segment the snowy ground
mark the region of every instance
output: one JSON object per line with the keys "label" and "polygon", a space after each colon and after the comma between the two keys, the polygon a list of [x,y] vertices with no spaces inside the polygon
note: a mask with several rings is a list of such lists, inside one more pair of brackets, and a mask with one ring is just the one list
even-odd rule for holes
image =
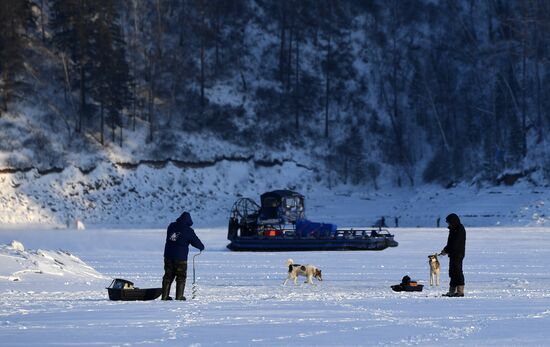
{"label": "snowy ground", "polygon": [[[113,277],[130,279],[141,288],[160,286],[164,230],[0,231],[0,244],[4,244],[0,256],[0,334],[3,346],[122,346],[301,345],[470,345],[479,346],[548,345],[550,316],[550,228],[471,228],[467,227],[468,235],[465,269],[467,297],[463,298],[441,298],[447,283],[447,259],[442,259],[442,285],[437,288],[426,287],[422,293],[395,294],[388,286],[398,283],[404,274],[428,284],[427,255],[440,250],[446,241],[445,229],[393,229],[400,247],[374,252],[233,253],[226,250],[225,229],[197,229],[207,247],[206,252],[197,258],[198,296],[186,302],[114,302],[108,300],[105,288]],[[16,238],[26,247],[24,254],[38,254],[37,250],[67,250],[106,277],[80,276],[91,271],[83,263],[79,274],[77,261],[62,274],[25,272],[19,275],[19,282],[6,279],[16,268],[7,266],[18,252],[7,247]],[[324,281],[313,285],[281,285],[286,275],[285,261],[291,257],[297,262],[315,264],[323,270]],[[191,297],[192,270],[190,266],[186,296]],[[36,267],[44,262],[34,259]]]}

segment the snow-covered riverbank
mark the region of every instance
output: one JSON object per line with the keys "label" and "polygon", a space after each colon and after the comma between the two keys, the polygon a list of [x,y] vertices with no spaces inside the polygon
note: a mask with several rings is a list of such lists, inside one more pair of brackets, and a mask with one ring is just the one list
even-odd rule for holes
{"label": "snow-covered riverbank", "polygon": [[259,196],[264,192],[277,189],[293,189],[305,195],[306,215],[313,220],[336,223],[340,226],[369,226],[384,215],[388,226],[395,226],[396,222],[402,227],[436,227],[437,217],[443,220],[448,213],[455,212],[470,226],[542,226],[550,224],[550,191],[548,187],[536,186],[523,180],[512,186],[474,186],[463,184],[447,189],[435,185],[395,188],[388,182],[381,181],[379,189],[357,186],[340,186],[329,189],[316,180],[315,171],[291,162],[282,162],[271,167],[258,167],[252,162],[234,162],[223,160],[206,167],[181,169],[170,162],[161,168],[145,165],[129,168],[103,163],[87,174],[74,167],[43,175],[34,170],[14,173],[0,173],[0,228],[37,226],[62,228],[73,227],[77,219],[89,226],[126,228],[131,227],[163,228],[184,210],[190,211],[198,227],[218,227],[226,225],[232,205],[239,196],[249,197],[259,202]]}

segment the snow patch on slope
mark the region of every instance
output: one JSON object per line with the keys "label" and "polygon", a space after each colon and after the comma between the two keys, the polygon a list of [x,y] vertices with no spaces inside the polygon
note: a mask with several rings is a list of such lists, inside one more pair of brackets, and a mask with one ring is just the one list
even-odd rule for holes
{"label": "snow patch on slope", "polygon": [[74,255],[66,251],[58,250],[59,251],[37,249],[39,250],[26,250],[22,243],[14,240],[10,245],[0,245],[0,258],[2,265],[0,268],[0,281],[14,281],[38,280],[42,281],[47,280],[65,281],[69,280],[76,281],[88,281],[96,279],[104,280],[107,278],[101,274]]}

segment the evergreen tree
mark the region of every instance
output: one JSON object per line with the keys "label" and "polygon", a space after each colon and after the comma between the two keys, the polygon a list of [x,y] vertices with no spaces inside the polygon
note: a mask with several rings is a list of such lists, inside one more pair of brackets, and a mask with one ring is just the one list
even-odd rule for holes
{"label": "evergreen tree", "polygon": [[107,112],[112,132],[112,141],[115,142],[115,131],[116,127],[122,128],[121,113],[123,109],[131,104],[129,67],[126,59],[125,44],[121,35],[120,20],[117,6],[118,0],[103,0],[97,10],[97,18],[94,22],[93,37],[94,35],[92,54],[93,54],[92,75],[90,81],[91,93],[95,100],[100,106],[100,142],[104,144],[105,111]]}
{"label": "evergreen tree", "polygon": [[21,79],[20,75],[24,67],[25,58],[23,53],[24,49],[25,39],[24,32],[36,24],[31,10],[32,2],[27,0],[2,0],[0,3],[0,113],[8,111],[8,104],[15,95]]}
{"label": "evergreen tree", "polygon": [[76,126],[76,131],[81,132],[83,117],[88,111],[87,100],[89,88],[89,80],[92,74],[93,61],[94,27],[94,20],[98,12],[97,8],[101,1],[87,0],[52,0],[51,11],[50,26],[53,32],[53,40],[58,49],[67,54],[70,58],[70,66],[71,80],[79,91],[80,97],[80,104],[79,117]]}

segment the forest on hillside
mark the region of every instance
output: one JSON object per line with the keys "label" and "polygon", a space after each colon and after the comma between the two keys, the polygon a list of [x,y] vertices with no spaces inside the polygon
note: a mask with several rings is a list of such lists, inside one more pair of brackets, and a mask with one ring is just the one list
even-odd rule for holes
{"label": "forest on hillside", "polygon": [[63,151],[80,151],[83,143],[123,147],[139,127],[147,134],[143,147],[154,146],[156,154],[169,156],[175,144],[193,133],[252,149],[260,147],[275,151],[302,151],[317,159],[343,183],[375,185],[384,166],[395,170],[396,184],[482,180],[493,182],[504,172],[538,172],[550,179],[550,150],[547,137],[550,127],[550,2],[543,0],[439,0],[127,0],[1,0],[0,5],[0,120],[5,127],[20,105],[42,108],[42,118],[35,117],[30,140],[19,141],[15,132],[1,131],[0,151],[11,152],[24,148],[34,151],[58,150],[52,143],[63,137]]}

